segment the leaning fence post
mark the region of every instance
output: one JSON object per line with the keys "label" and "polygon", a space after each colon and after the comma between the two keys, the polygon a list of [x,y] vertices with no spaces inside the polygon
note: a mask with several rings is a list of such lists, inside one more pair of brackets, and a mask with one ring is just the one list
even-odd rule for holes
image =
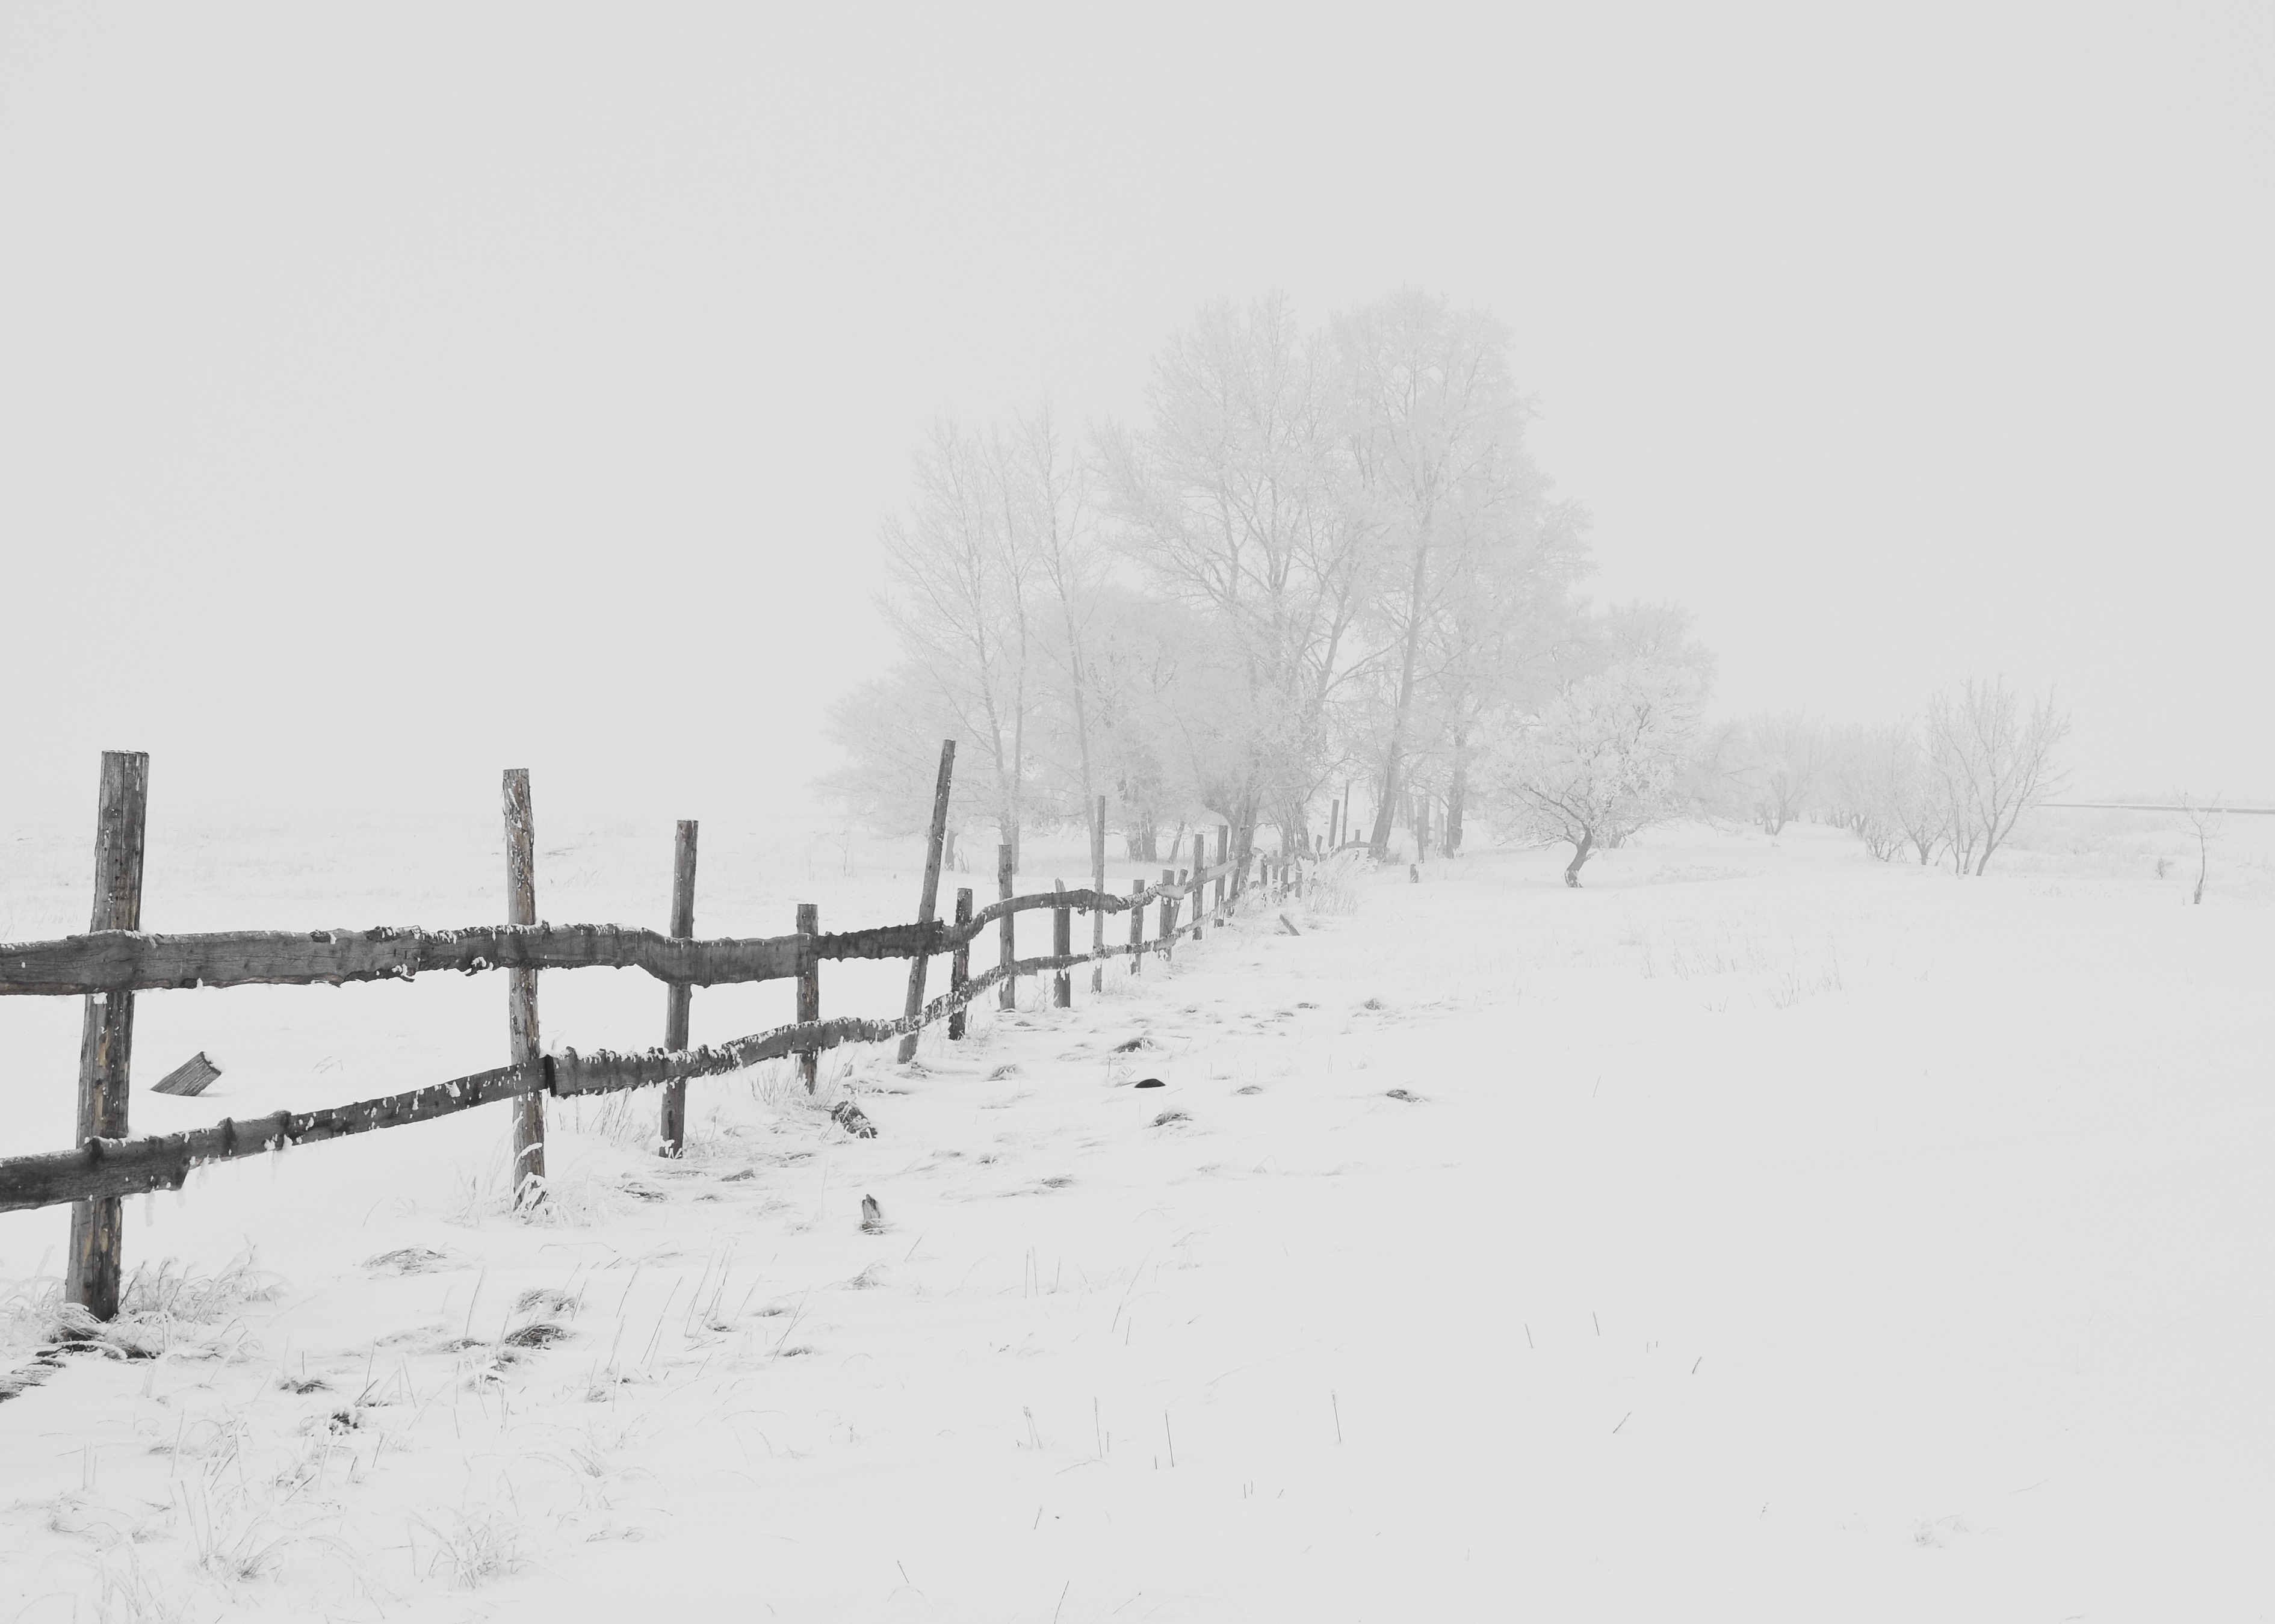
{"label": "leaning fence post", "polygon": [[[527,927],[537,924],[534,883],[533,812],[528,770],[509,768],[503,777],[507,853],[509,925]],[[513,1102],[514,1122],[512,1183],[517,1208],[542,1201],[546,1167],[546,1109],[542,1091],[524,1093]],[[514,1065],[538,1066],[542,1056],[538,1009],[538,972],[533,969],[509,971],[509,1023]]]}
{"label": "leaning fence post", "polygon": [[[1015,963],[1015,914],[1007,906],[999,921],[1001,979],[999,993],[999,1007],[1005,1011],[1016,1010],[1016,978],[1011,969]],[[998,877],[1000,899],[1007,903],[1012,898],[1014,880],[1013,845],[1006,842],[999,844]]]}
{"label": "leaning fence post", "polygon": [[969,980],[970,943],[962,933],[970,924],[973,914],[973,891],[967,887],[957,889],[955,909],[955,922],[960,934],[951,955],[950,973],[950,992],[953,1003],[949,1018],[948,1035],[951,1041],[964,1039],[967,1026],[965,1004],[962,997]]}
{"label": "leaning fence post", "polygon": [[1093,962],[1091,981],[1092,993],[1101,993],[1103,988],[1106,916],[1103,908],[1096,905],[1105,896],[1106,797],[1101,795],[1097,797],[1094,813],[1092,836],[1092,888],[1094,900],[1092,910],[1092,952]]}
{"label": "leaning fence post", "polygon": [[[818,1023],[820,1018],[820,960],[816,941],[820,933],[818,904],[799,903],[795,910],[795,929],[801,940],[797,993],[796,1021],[802,1024]],[[808,1094],[817,1092],[820,1049],[817,1046],[797,1050],[799,1074]]]}
{"label": "leaning fence post", "polygon": [[[949,807],[955,741],[950,739],[942,742],[918,918],[919,925],[933,924],[936,917],[936,899]],[[929,956],[920,951],[912,960],[903,1017],[913,1022],[922,1012]],[[896,1060],[904,1064],[914,1059],[919,1034],[913,1030],[901,1037]]]}
{"label": "leaning fence post", "polygon": [[[1053,910],[1053,955],[1062,959],[1071,956],[1071,926],[1070,911],[1065,901],[1065,886],[1063,880],[1054,880],[1054,889],[1058,900]],[[1055,973],[1054,986],[1054,1006],[1062,1008],[1070,1008],[1071,978],[1069,971],[1062,966]]]}
{"label": "leaning fence post", "polygon": [[[694,933],[693,919],[698,826],[695,820],[677,821],[674,849],[674,878],[669,933],[676,939],[692,938]],[[676,1158],[684,1152],[687,1079],[678,1077],[665,1084],[661,1094],[660,1154]],[[664,1048],[680,1053],[689,1048],[692,986],[683,981],[668,986]]]}
{"label": "leaning fence post", "polygon": [[1229,854],[1229,825],[1221,825],[1218,833],[1216,854],[1217,874],[1214,894],[1214,918],[1219,925],[1224,922],[1228,893],[1228,874],[1226,871]]}
{"label": "leaning fence post", "polygon": [[1132,881],[1130,932],[1130,972],[1133,977],[1140,972],[1144,948],[1145,881],[1140,878]]}
{"label": "leaning fence post", "polygon": [[[102,756],[91,930],[139,931],[145,845],[148,758],[146,752],[104,752]],[[85,998],[77,1106],[77,1140],[126,1137],[134,996],[130,990]],[[102,1321],[116,1317],[123,1280],[123,1214],[118,1197],[82,1200],[72,1205],[64,1298]]]}

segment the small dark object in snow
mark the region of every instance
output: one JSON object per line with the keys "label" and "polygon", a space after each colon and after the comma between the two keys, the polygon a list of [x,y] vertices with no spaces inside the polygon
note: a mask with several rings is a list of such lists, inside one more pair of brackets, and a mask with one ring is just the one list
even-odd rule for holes
{"label": "small dark object in snow", "polygon": [[756,1168],[745,1167],[736,1172],[724,1175],[722,1182],[742,1182],[752,1180],[756,1177]]}
{"label": "small dark object in snow", "polygon": [[329,1390],[329,1384],[321,1378],[304,1376],[300,1378],[282,1378],[278,1385],[285,1391],[297,1394],[304,1394]]}
{"label": "small dark object in snow", "polygon": [[644,1201],[660,1201],[667,1198],[664,1191],[649,1187],[627,1182],[620,1186],[623,1193]]}
{"label": "small dark object in snow", "polygon": [[201,1051],[168,1074],[153,1086],[154,1091],[184,1097],[196,1097],[222,1075],[220,1069]]}
{"label": "small dark object in snow", "polygon": [[1379,998],[1370,998],[1363,1003],[1362,1008],[1368,1010],[1379,1011],[1385,1007]]}
{"label": "small dark object in snow", "polygon": [[412,1246],[380,1254],[365,1260],[364,1266],[369,1269],[388,1271],[399,1274],[413,1274],[457,1266],[453,1260],[445,1253],[426,1247]]}
{"label": "small dark object in snow", "polygon": [[1147,1046],[1147,1039],[1142,1034],[1113,1046],[1112,1053],[1122,1054],[1136,1052]]}
{"label": "small dark object in snow", "polygon": [[1395,1088],[1386,1091],[1386,1097],[1409,1103],[1420,1103],[1422,1098],[1402,1088]]}
{"label": "small dark object in snow", "polygon": [[1160,1088],[1166,1086],[1165,1083],[1158,1077],[1147,1077],[1138,1081],[1133,1086],[1141,1089]]}
{"label": "small dark object in snow", "polygon": [[1007,1063],[995,1069],[989,1073],[986,1080],[991,1081],[1003,1080],[1017,1074],[1018,1069],[1016,1063]]}
{"label": "small dark object in snow", "polygon": [[853,1100],[844,1100],[836,1105],[830,1112],[831,1119],[850,1135],[858,1138],[871,1139],[878,1137],[878,1130]]}
{"label": "small dark object in snow", "polygon": [[1300,936],[1301,933],[1289,918],[1286,913],[1280,913],[1278,917],[1279,923],[1290,936]]}
{"label": "small dark object in snow", "polygon": [[1410,865],[1410,881],[1413,883],[1418,883],[1420,877],[1418,865]]}
{"label": "small dark object in snow", "polygon": [[886,1226],[881,1207],[873,1196],[865,1195],[862,1201],[862,1227],[865,1232],[873,1233],[881,1232]]}
{"label": "small dark object in snow", "polygon": [[1298,1001],[1296,1008],[1303,1009],[1310,1009],[1318,1008],[1315,1003],[1305,1001]]}
{"label": "small dark object in snow", "polygon": [[1159,1128],[1174,1122],[1189,1120],[1188,1114],[1179,1111],[1172,1110],[1161,1113],[1155,1118],[1151,1125]]}
{"label": "small dark object in snow", "polygon": [[1242,1087],[1235,1091],[1237,1095],[1252,1095],[1260,1093],[1264,1091],[1260,1085],[1251,1084]]}
{"label": "small dark object in snow", "polygon": [[542,1348],[564,1339],[570,1334],[566,1327],[548,1322],[540,1321],[524,1326],[510,1333],[503,1339],[506,1345],[517,1348]]}

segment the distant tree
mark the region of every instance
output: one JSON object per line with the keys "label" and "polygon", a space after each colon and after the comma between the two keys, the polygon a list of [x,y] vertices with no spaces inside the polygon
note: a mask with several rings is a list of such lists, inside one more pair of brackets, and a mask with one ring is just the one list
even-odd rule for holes
{"label": "distant tree", "polygon": [[2061,781],[2052,753],[2069,729],[2068,721],[2056,709],[2052,693],[2031,702],[2027,711],[2002,676],[1985,681],[1969,676],[1955,691],[1938,692],[1929,706],[1925,724],[1928,764],[1943,804],[1945,830],[1957,872],[1982,874],[2022,816],[2057,789]]}
{"label": "distant tree", "polygon": [[[820,780],[820,789],[857,820],[881,835],[896,837],[925,834],[929,827],[941,740],[971,736],[949,695],[924,667],[905,663],[857,689],[832,707],[829,730],[846,755],[846,763]],[[991,821],[996,809],[989,780],[959,771],[953,776],[946,863],[957,867],[960,833],[977,821]]]}
{"label": "distant tree", "polygon": [[1538,843],[1569,842],[1575,850],[1564,873],[1567,885],[1578,888],[1581,869],[1599,845],[1617,845],[1640,829],[1674,814],[1682,804],[1682,789],[1699,726],[1698,680],[1692,671],[1650,661],[1630,661],[1576,682],[1547,705],[1496,760],[1493,771],[1496,820],[1508,835]]}
{"label": "distant tree", "polygon": [[2210,841],[2219,834],[2224,825],[2225,811],[2217,804],[2222,797],[2215,794],[2211,803],[2200,802],[2187,791],[2177,792],[2177,819],[2182,827],[2195,838],[2199,849],[2199,875],[2194,889],[2192,903],[2201,905],[2208,875],[2208,855]]}
{"label": "distant tree", "polygon": [[1753,789],[1753,817],[1772,838],[1806,809],[1821,791],[1818,773],[1821,729],[1802,711],[1790,710],[1757,716],[1748,729],[1754,759],[1749,774]]}

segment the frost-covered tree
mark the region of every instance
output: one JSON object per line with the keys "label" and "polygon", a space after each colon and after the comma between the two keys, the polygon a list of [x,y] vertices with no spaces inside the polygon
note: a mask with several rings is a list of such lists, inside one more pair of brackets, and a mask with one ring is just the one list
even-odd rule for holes
{"label": "frost-covered tree", "polygon": [[1819,782],[1818,764],[1822,729],[1803,712],[1793,710],[1757,716],[1747,729],[1753,756],[1749,775],[1752,794],[1752,817],[1773,838],[1803,812],[1826,786]]}
{"label": "frost-covered tree", "polygon": [[1142,425],[1107,431],[1100,441],[1100,472],[1122,546],[1151,591],[1175,605],[1203,629],[1218,690],[1212,715],[1187,714],[1191,729],[1208,732],[1208,804],[1235,828],[1237,850],[1244,856],[1261,815],[1298,825],[1326,754],[1327,706],[1353,672],[1353,626],[1363,603],[1369,537],[1353,488],[1347,419],[1330,349],[1301,328],[1285,300],[1275,296],[1243,306],[1211,306],[1157,353]]}
{"label": "frost-covered tree", "polygon": [[1928,706],[1924,729],[1929,766],[1944,806],[1945,832],[1957,872],[1981,874],[2022,815],[2055,790],[2061,781],[2052,753],[2069,730],[2068,720],[2057,710],[2052,692],[2030,702],[2027,709],[2002,676],[1984,682],[1970,676],[1954,691],[1939,692]]}
{"label": "frost-covered tree", "polygon": [[1538,843],[1569,842],[1575,850],[1564,873],[1567,885],[1578,887],[1580,870],[1598,846],[1619,844],[1635,832],[1677,813],[1699,725],[1699,693],[1697,675],[1676,666],[1629,660],[1572,684],[1497,753],[1491,771],[1494,818],[1506,835]]}

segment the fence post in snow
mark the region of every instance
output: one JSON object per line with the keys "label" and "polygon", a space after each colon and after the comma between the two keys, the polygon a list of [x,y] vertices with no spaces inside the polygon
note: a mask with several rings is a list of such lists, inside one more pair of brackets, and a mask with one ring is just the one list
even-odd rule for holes
{"label": "fence post in snow", "polygon": [[[533,810],[528,770],[510,768],[503,775],[503,805],[507,850],[508,924],[518,926],[535,925]],[[516,1206],[533,1205],[542,1200],[546,1166],[546,1115],[543,1092],[529,1092],[514,1100],[512,1182]],[[542,1061],[538,1008],[538,971],[517,970],[508,972],[510,1035],[513,1064],[533,1067]]]}
{"label": "fence post in snow", "polygon": [[[797,990],[796,1020],[800,1023],[817,1023],[820,1018],[820,959],[813,940],[820,933],[818,904],[798,903],[796,910],[795,928],[802,939]],[[813,1094],[818,1089],[820,1048],[811,1047],[798,1051],[798,1070],[807,1093]]]}
{"label": "fence post in snow", "polygon": [[[1005,1011],[1016,1010],[1016,977],[1010,969],[1016,961],[1015,940],[1016,916],[1007,909],[999,919],[1000,960],[1002,974],[999,994],[999,1007]],[[998,870],[999,898],[1007,902],[1013,896],[1014,873],[1013,845],[1007,842],[999,844]]]}
{"label": "fence post in snow", "polygon": [[1174,945],[1178,909],[1178,894],[1175,888],[1181,883],[1181,870],[1163,869],[1160,884],[1170,890],[1161,902],[1160,951],[1166,961],[1171,957]]}
{"label": "fence post in snow", "polygon": [[[1092,834],[1092,889],[1095,899],[1102,900],[1105,894],[1106,798],[1102,794],[1096,798]],[[1093,960],[1091,980],[1092,993],[1102,993],[1106,919],[1105,910],[1093,904],[1092,910],[1092,952]]]}
{"label": "fence post in snow", "polygon": [[1141,878],[1132,880],[1130,932],[1130,974],[1134,976],[1139,973],[1142,964],[1144,940],[1145,907],[1141,900],[1145,891],[1145,883]]}
{"label": "fence post in snow", "polygon": [[[952,953],[950,969],[950,993],[960,998],[969,981],[970,947],[968,940],[959,940]],[[955,923],[960,928],[969,926],[973,912],[973,891],[967,887],[957,889],[955,909]],[[957,1001],[949,1013],[948,1035],[950,1040],[961,1040],[966,1033],[966,1005]]]}
{"label": "fence post in snow", "polygon": [[1197,942],[1203,940],[1207,910],[1206,835],[1197,828],[1193,834],[1192,866],[1190,871],[1180,871],[1180,889],[1191,899],[1191,937]]}
{"label": "fence post in snow", "polygon": [[[696,820],[679,820],[676,826],[674,850],[674,878],[669,930],[673,938],[692,938],[698,832]],[[668,1157],[680,1157],[684,1148],[687,1082],[682,1077],[667,1083],[661,1091],[660,1154]],[[684,982],[668,986],[664,1046],[673,1053],[689,1048],[692,987]]]}
{"label": "fence post in snow", "polygon": [[1218,831],[1216,857],[1219,872],[1215,882],[1214,901],[1214,919],[1220,925],[1225,920],[1228,876],[1224,871],[1228,862],[1230,828],[1226,825],[1221,825]]}
{"label": "fence post in snow", "polygon": [[[918,918],[918,925],[931,925],[936,918],[936,900],[949,808],[955,741],[949,738],[942,743]],[[912,958],[903,1018],[913,1021],[922,1011],[929,957],[920,953]],[[914,1060],[919,1034],[912,1031],[901,1037],[896,1059],[903,1064]]]}
{"label": "fence post in snow", "polygon": [[[138,930],[144,859],[148,758],[146,752],[104,752],[102,758],[92,930]],[[77,1103],[78,1140],[126,1137],[134,995],[130,990],[86,997]],[[72,1210],[64,1299],[104,1321],[117,1312],[123,1274],[123,1213],[119,1197],[77,1201]]]}
{"label": "fence post in snow", "polygon": [[[1063,958],[1071,956],[1071,912],[1064,899],[1066,889],[1063,880],[1054,880],[1054,889],[1059,900],[1053,911],[1053,952],[1054,956]],[[1054,986],[1054,1006],[1062,1008],[1070,1008],[1071,1000],[1071,977],[1069,970],[1062,966],[1055,973]]]}

